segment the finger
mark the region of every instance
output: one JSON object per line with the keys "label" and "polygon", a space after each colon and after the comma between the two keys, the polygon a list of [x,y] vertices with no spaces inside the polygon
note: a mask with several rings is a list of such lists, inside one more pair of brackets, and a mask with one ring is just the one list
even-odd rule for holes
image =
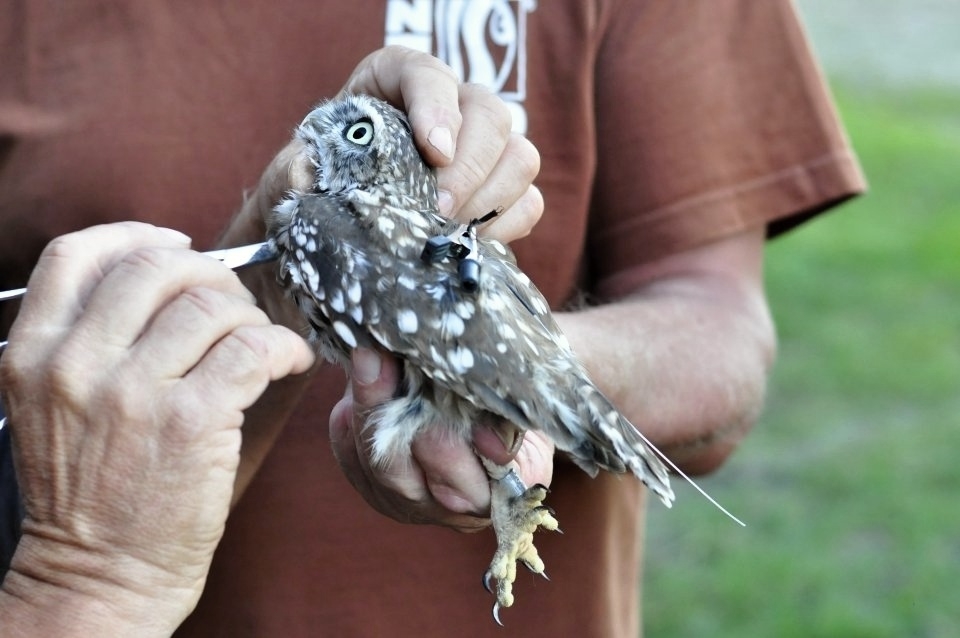
{"label": "finger", "polygon": [[429,495],[424,482],[419,480],[420,488],[404,493],[395,492],[394,486],[386,484],[383,479],[382,466],[379,472],[373,469],[369,453],[369,446],[358,433],[363,427],[363,423],[359,423],[351,390],[349,385],[344,397],[336,404],[331,412],[329,427],[331,444],[334,455],[346,478],[371,506],[381,513],[397,520],[408,522],[421,517],[412,513],[422,506],[421,500],[426,499]]}
{"label": "finger", "polygon": [[[499,210],[509,214],[502,214],[488,226],[506,225],[503,220],[517,219],[511,208],[525,198],[529,197],[518,210],[532,214],[522,220],[526,226],[522,234],[527,234],[542,212],[542,196],[531,186],[540,169],[540,159],[538,151],[525,137],[515,133],[509,135],[499,157],[494,158],[495,163],[491,166],[478,163],[486,160],[482,155],[495,153],[499,147],[488,140],[478,141],[476,146],[465,147],[454,164],[438,171],[438,198],[442,204],[447,192],[455,206],[452,212],[441,207],[441,211],[465,223],[482,216],[492,210]],[[468,136],[468,129],[465,125],[462,137]],[[473,144],[465,138],[463,144]]]}
{"label": "finger", "polygon": [[552,479],[555,446],[550,438],[536,430],[523,431],[512,424],[502,420],[479,424],[473,428],[472,441],[477,453],[499,465],[507,465],[513,463],[525,484],[530,485],[538,483],[549,486]]}
{"label": "finger", "polygon": [[379,510],[384,511],[373,498],[375,491],[371,477],[370,460],[368,454],[361,454],[361,449],[358,445],[359,437],[355,431],[363,426],[358,422],[351,386],[348,384],[344,395],[331,411],[329,423],[330,440],[334,455],[346,477],[354,488]]}
{"label": "finger", "polygon": [[547,486],[551,484],[553,475],[555,446],[551,439],[539,431],[528,431],[524,437],[515,459],[521,479],[528,485],[541,484]]}
{"label": "finger", "polygon": [[[28,284],[29,291],[20,310],[17,328],[34,330],[63,329],[73,324],[83,308],[90,293],[103,277],[122,256],[131,250],[146,246],[186,248],[191,243],[188,237],[176,231],[136,222],[122,222],[92,227],[56,238],[50,242],[43,252]],[[15,328],[11,333],[11,341],[17,340]]]}
{"label": "finger", "polygon": [[[300,374],[309,370],[314,361],[314,352],[302,338],[282,326],[267,325],[263,326],[241,326],[217,342],[178,385],[178,390],[198,414],[214,412],[220,414],[234,413],[242,420],[241,411],[251,406],[267,387],[268,383],[293,374]],[[194,414],[189,410],[180,410],[184,414]]]}
{"label": "finger", "polygon": [[179,249],[144,247],[126,254],[104,277],[101,283],[92,293],[83,313],[77,322],[78,338],[91,342],[105,350],[110,347],[126,349],[136,341],[154,314],[170,300],[189,288],[203,287],[221,290],[253,302],[254,296],[245,289],[231,270],[216,260],[195,252]]}
{"label": "finger", "polygon": [[334,456],[348,480],[359,492],[364,493],[364,486],[360,481],[367,476],[366,466],[362,463],[353,432],[352,423],[354,417],[352,395],[348,385],[346,393],[331,410],[329,421],[329,432],[331,445]]}
{"label": "finger", "polygon": [[359,347],[352,352],[350,373],[351,379],[351,389],[354,400],[355,410],[360,414],[367,415],[380,405],[393,398],[400,381],[400,372],[398,363],[396,359],[369,348]]}
{"label": "finger", "polygon": [[[358,348],[353,351],[351,362],[351,383],[348,393],[331,414],[331,437],[335,455],[351,483],[375,509],[397,520],[408,522],[440,524],[463,531],[473,531],[490,526],[487,519],[451,510],[435,500],[428,487],[424,471],[412,454],[400,455],[374,463],[370,457],[374,432],[367,422],[371,413],[386,401],[394,398],[400,377],[399,360],[367,348]],[[477,463],[476,457],[471,455],[472,462]]]}
{"label": "finger", "polygon": [[312,186],[313,172],[304,142],[298,138],[294,138],[276,155],[262,175],[256,196],[262,200],[258,204],[265,211],[270,210],[289,190],[306,191]]}
{"label": "finger", "polygon": [[159,378],[178,378],[184,375],[198,363],[212,346],[235,329],[243,325],[262,326],[271,323],[266,315],[247,298],[243,298],[211,288],[197,287],[186,290],[160,309],[146,330],[135,342],[130,355],[134,362]]}
{"label": "finger", "polygon": [[499,161],[510,138],[511,115],[503,102],[487,89],[478,85],[462,85],[459,105],[463,116],[463,125],[458,136],[456,153],[452,162],[438,170],[438,200],[440,213],[450,217],[461,208],[485,182],[489,174]]}
{"label": "finger", "polygon": [[454,157],[462,121],[459,104],[458,79],[452,69],[433,56],[400,46],[389,46],[371,54],[360,63],[341,92],[370,94],[390,102],[408,114],[418,148],[428,163],[434,166],[447,166]]}
{"label": "finger", "polygon": [[536,187],[531,185],[525,194],[506,210],[499,213],[495,219],[479,228],[480,236],[490,239],[494,239],[506,244],[523,238],[530,234],[536,224],[540,219],[544,211],[544,201],[540,190]]}
{"label": "finger", "polygon": [[508,243],[527,236],[542,216],[544,209],[543,193],[531,183],[539,172],[540,160],[538,151],[526,138],[512,133],[503,154],[484,182],[455,214],[455,218],[465,223],[480,217],[493,210],[501,211],[494,219],[480,228],[480,235]]}
{"label": "finger", "polygon": [[516,456],[525,437],[525,432],[508,422],[500,420],[492,421],[475,425],[472,432],[472,444],[477,453],[499,465],[505,465],[511,462]]}
{"label": "finger", "polygon": [[355,417],[352,430],[355,448],[367,457],[364,461],[367,473],[376,481],[407,499],[419,502],[427,497],[428,491],[422,473],[407,451],[402,451],[403,457],[396,453],[388,459],[372,459],[374,439],[377,433],[376,423],[369,423],[370,416],[384,403],[394,398],[400,379],[399,361],[368,348],[357,348],[352,352],[351,365],[351,391]]}
{"label": "finger", "polygon": [[489,510],[490,504],[489,478],[472,449],[466,442],[440,429],[434,428],[424,432],[415,439],[412,446],[412,453],[424,476],[427,488],[435,501],[451,512],[478,515]]}
{"label": "finger", "polygon": [[[532,185],[540,169],[540,156],[535,146],[525,137],[516,133],[511,133],[500,156],[483,181],[473,192],[466,195],[454,217],[465,223],[474,218],[480,217],[491,210],[499,210],[511,213],[510,208],[519,203],[525,204],[534,215],[532,221],[525,219],[526,231],[538,220],[542,210],[542,197],[537,189]],[[457,177],[450,178],[451,167],[439,171],[440,189],[445,188],[449,180],[455,187]],[[510,214],[502,214],[487,226],[496,227],[515,216]],[[526,198],[530,201],[522,201]]]}

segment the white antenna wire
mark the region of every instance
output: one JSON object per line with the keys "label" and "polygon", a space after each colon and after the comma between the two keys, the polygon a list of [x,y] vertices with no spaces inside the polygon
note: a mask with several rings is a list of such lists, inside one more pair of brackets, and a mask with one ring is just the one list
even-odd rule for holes
{"label": "white antenna wire", "polygon": [[705,498],[712,504],[727,516],[741,526],[746,527],[745,523],[722,506],[683,471],[638,430],[636,430],[642,440],[672,469],[687,482],[692,486]]}

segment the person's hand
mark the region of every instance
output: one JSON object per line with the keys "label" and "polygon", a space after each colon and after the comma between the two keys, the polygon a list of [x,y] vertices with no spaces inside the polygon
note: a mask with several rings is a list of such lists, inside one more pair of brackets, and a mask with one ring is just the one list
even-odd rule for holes
{"label": "person's hand", "polygon": [[512,427],[502,423],[485,423],[475,424],[472,443],[454,440],[442,431],[443,424],[416,437],[408,455],[386,466],[376,466],[369,457],[371,429],[367,427],[366,418],[377,406],[394,397],[401,373],[398,359],[364,348],[355,350],[352,360],[351,382],[344,397],[334,408],[330,417],[330,435],[335,456],[348,479],[367,501],[381,513],[402,522],[439,524],[465,531],[481,529],[489,525],[490,490],[489,479],[477,456],[477,452],[501,465],[514,462],[521,479],[529,486],[538,483],[549,485],[552,479],[554,446],[548,438],[536,431],[527,432],[525,436],[511,437]]}
{"label": "person's hand", "polygon": [[343,92],[370,94],[385,100],[408,114],[419,150],[428,163],[437,168],[440,212],[465,223],[500,208],[503,214],[484,228],[484,235],[508,242],[527,235],[543,213],[543,196],[532,183],[539,171],[540,159],[536,148],[524,136],[511,132],[511,116],[502,100],[480,84],[459,84],[453,70],[433,56],[398,46],[390,46],[372,53],[360,63],[343,88]]}
{"label": "person's hand", "polygon": [[26,511],[21,540],[4,583],[2,602],[44,608],[50,635],[67,635],[57,623],[80,623],[69,630],[84,635],[169,635],[195,606],[225,523],[238,462],[244,410],[254,402],[270,381],[310,369],[315,356],[300,336],[270,322],[232,271],[213,259],[189,250],[188,237],[143,224],[125,223],[92,228],[56,239],[45,250],[28,284],[28,292],[0,363],[0,381],[14,444],[14,458]]}

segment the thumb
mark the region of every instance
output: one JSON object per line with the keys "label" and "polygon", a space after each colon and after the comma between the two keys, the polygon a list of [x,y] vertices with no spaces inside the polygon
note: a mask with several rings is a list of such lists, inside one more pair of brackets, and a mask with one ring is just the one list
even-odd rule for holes
{"label": "thumb", "polygon": [[355,413],[365,413],[394,397],[400,378],[399,362],[394,358],[367,347],[358,347],[352,352],[350,377]]}
{"label": "thumb", "polygon": [[524,440],[524,432],[508,421],[490,419],[476,425],[473,429],[473,445],[478,454],[500,465],[506,465],[515,458]]}

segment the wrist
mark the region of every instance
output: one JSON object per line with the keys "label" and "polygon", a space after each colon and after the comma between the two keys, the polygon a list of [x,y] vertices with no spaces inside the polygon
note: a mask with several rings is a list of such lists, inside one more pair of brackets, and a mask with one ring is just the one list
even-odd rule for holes
{"label": "wrist", "polygon": [[170,636],[195,606],[203,587],[205,570],[198,569],[198,578],[173,573],[158,565],[151,565],[129,556],[102,554],[68,543],[37,538],[24,534],[0,589],[0,615],[5,629],[15,636],[56,636],[60,637],[109,635]]}

